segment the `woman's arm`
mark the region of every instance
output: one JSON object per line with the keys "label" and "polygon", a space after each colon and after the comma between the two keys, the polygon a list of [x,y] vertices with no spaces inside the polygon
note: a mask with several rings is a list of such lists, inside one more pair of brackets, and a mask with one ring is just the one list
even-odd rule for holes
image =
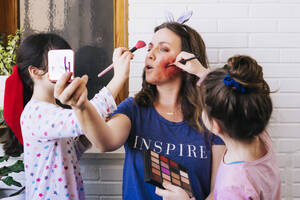
{"label": "woman's arm", "polygon": [[214,187],[217,173],[218,169],[224,153],[225,149],[225,145],[212,145],[212,165],[211,182],[211,191],[209,195],[206,199],[207,200],[212,200],[213,198]]}

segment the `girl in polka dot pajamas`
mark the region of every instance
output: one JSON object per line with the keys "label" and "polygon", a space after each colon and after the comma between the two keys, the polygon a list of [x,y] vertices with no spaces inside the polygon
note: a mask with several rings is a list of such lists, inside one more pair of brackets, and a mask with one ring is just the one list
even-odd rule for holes
{"label": "girl in polka dot pajamas", "polygon": [[[20,46],[17,55],[17,72],[23,84],[24,90],[32,91],[32,96],[24,108],[20,118],[24,147],[24,159],[26,183],[26,199],[41,199],[50,200],[57,199],[61,200],[66,199],[85,199],[83,184],[79,166],[79,159],[82,154],[91,144],[86,138],[81,136],[89,129],[81,129],[81,123],[78,118],[76,112],[80,112],[83,108],[83,102],[87,101],[92,105],[94,113],[98,113],[103,118],[112,112],[116,107],[114,99],[129,76],[129,67],[125,67],[119,68],[117,63],[115,63],[115,73],[113,78],[108,85],[101,90],[91,101],[87,100],[87,93],[86,84],[88,79],[86,75],[82,77],[75,78],[70,84],[66,85],[59,99],[64,104],[71,105],[72,109],[65,109],[57,105],[55,99],[55,88],[57,84],[61,84],[59,79],[56,84],[49,81],[47,70],[47,54],[50,49],[70,49],[69,44],[63,39],[57,35],[53,34],[34,34],[25,39]],[[124,53],[125,49],[118,49],[113,54],[119,56],[119,62],[129,62],[132,57],[132,53]],[[72,73],[66,73],[61,79],[70,79]]]}

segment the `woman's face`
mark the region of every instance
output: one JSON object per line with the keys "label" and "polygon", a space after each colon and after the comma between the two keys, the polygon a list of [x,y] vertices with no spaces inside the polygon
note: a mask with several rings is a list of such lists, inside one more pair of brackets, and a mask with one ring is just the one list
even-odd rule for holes
{"label": "woman's face", "polygon": [[181,51],[181,41],[180,37],[170,30],[166,28],[164,28],[157,31],[154,35],[151,41],[148,46],[148,53],[145,60],[145,68],[146,82],[157,85],[168,81],[175,78],[180,74],[181,70],[175,66],[165,67],[169,64],[174,62],[177,56]]}

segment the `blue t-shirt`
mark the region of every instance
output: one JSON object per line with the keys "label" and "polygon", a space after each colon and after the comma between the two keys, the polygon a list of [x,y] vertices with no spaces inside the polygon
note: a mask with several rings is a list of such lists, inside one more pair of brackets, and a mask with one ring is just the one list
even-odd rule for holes
{"label": "blue t-shirt", "polygon": [[171,159],[188,168],[191,183],[194,194],[197,200],[202,200],[206,198],[210,191],[211,167],[211,148],[210,143],[215,144],[224,144],[220,138],[214,135],[208,135],[208,133],[200,133],[183,121],[181,122],[172,122],[165,119],[156,111],[154,107],[141,107],[137,105],[132,97],[124,100],[113,114],[121,113],[126,115],[131,121],[131,128],[129,136],[125,144],[125,159],[123,171],[123,199],[128,200],[136,200],[140,199],[147,200],[163,199],[155,194],[155,186],[144,181],[144,166],[143,151],[150,148],[152,150]]}

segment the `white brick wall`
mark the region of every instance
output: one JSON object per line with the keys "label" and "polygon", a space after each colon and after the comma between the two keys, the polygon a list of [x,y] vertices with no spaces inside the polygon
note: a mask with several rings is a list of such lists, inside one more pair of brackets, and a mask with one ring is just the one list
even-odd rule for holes
{"label": "white brick wall", "polygon": [[[187,7],[194,10],[194,15],[188,23],[201,34],[206,44],[209,60],[213,67],[222,65],[231,56],[238,53],[253,56],[264,68],[264,72],[266,79],[273,90],[279,89],[280,90],[272,95],[274,103],[274,111],[269,128],[268,128],[274,140],[274,144],[277,155],[282,177],[282,198],[286,200],[291,199],[300,199],[300,102],[300,0],[151,0],[129,0],[129,46],[133,46],[137,40],[141,39],[150,42],[154,27],[164,21],[164,9],[166,8],[172,11],[176,17]],[[141,88],[141,76],[144,66],[143,62],[147,50],[137,52],[131,68],[131,75],[129,83],[130,96],[132,96]]]}

